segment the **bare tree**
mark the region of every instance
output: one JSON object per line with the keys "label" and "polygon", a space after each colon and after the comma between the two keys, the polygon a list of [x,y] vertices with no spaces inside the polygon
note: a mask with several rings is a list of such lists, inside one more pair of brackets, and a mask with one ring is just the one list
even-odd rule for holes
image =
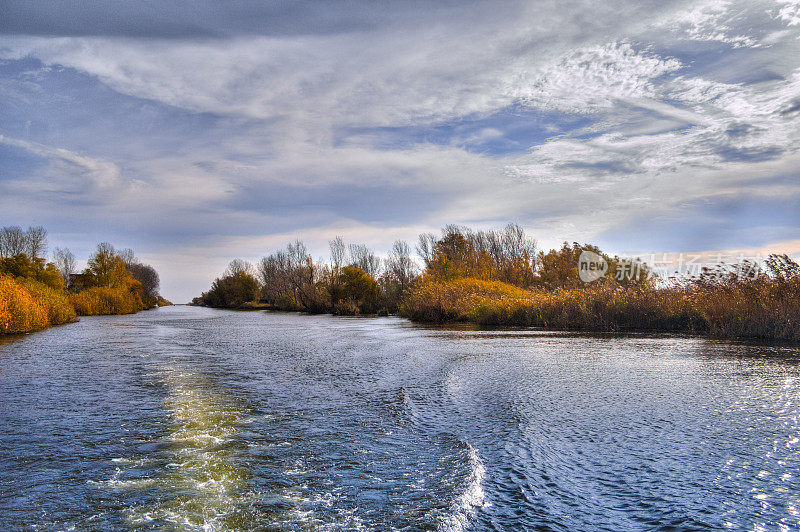
{"label": "bare tree", "polygon": [[295,241],[287,245],[287,254],[289,261],[290,267],[297,268],[304,266],[310,256],[304,243],[299,240],[295,240]]}
{"label": "bare tree", "polygon": [[401,290],[406,290],[413,280],[416,274],[417,266],[411,258],[409,245],[404,241],[399,240],[394,242],[392,249],[386,262],[386,269],[396,280],[400,284]]}
{"label": "bare tree", "polygon": [[278,251],[261,259],[258,265],[258,272],[262,285],[262,298],[269,303],[275,303],[280,299],[288,296],[301,303],[305,295],[313,286],[317,271],[303,241],[297,240],[287,245],[285,250]]}
{"label": "bare tree", "polygon": [[343,240],[339,235],[335,239],[329,242],[331,257],[331,271],[334,276],[338,275],[341,268],[346,262],[347,258],[347,249]]}
{"label": "bare tree", "polygon": [[279,298],[292,291],[292,285],[289,276],[289,267],[287,254],[283,251],[279,251],[260,259],[258,266],[258,272],[262,286],[262,298],[268,303],[275,304]]}
{"label": "bare tree", "polygon": [[116,254],[127,264],[125,265],[138,264],[139,260],[136,258],[133,250],[129,248],[119,250]]}
{"label": "bare tree", "polygon": [[43,256],[45,256],[47,251],[47,230],[42,226],[37,226],[33,227],[29,227],[25,234],[25,253],[32,258]]}
{"label": "bare tree", "polygon": [[4,258],[12,257],[19,254],[26,252],[26,245],[25,232],[18,226],[5,226],[0,231],[0,255]]}
{"label": "bare tree", "polygon": [[437,240],[436,236],[432,233],[424,233],[419,235],[419,239],[416,248],[418,255],[422,258],[426,268],[430,267],[433,256],[434,250]]}
{"label": "bare tree", "polygon": [[381,262],[374,252],[365,245],[357,244],[352,244],[349,246],[350,264],[366,272],[375,279],[379,275],[380,271]]}
{"label": "bare tree", "polygon": [[229,263],[225,272],[224,273],[224,277],[230,277],[237,276],[243,274],[252,275],[254,271],[253,267],[251,263],[242,259],[237,259],[233,260]]}
{"label": "bare tree", "polygon": [[18,226],[7,226],[0,229],[0,257],[12,257],[19,254],[26,254],[29,258],[42,257],[46,255],[47,247],[47,230],[41,226],[29,227],[25,232]]}
{"label": "bare tree", "polygon": [[116,255],[116,251],[114,246],[108,242],[102,242],[97,245],[96,249],[96,253],[99,254],[110,256]]}
{"label": "bare tree", "polygon": [[53,252],[53,258],[55,264],[62,276],[66,288],[69,288],[73,274],[76,273],[75,255],[67,248],[56,247]]}

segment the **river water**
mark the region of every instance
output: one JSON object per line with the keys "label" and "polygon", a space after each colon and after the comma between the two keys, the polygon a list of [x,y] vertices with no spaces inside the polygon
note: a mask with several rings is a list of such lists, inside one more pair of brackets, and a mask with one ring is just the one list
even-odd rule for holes
{"label": "river water", "polygon": [[95,318],[0,342],[0,530],[71,530],[159,529],[194,530],[496,530],[521,529],[556,530],[797,530],[800,521],[800,354],[797,349],[709,341],[696,338],[572,335],[539,331],[485,331],[419,327],[399,318],[365,319],[170,307],[131,316]]}

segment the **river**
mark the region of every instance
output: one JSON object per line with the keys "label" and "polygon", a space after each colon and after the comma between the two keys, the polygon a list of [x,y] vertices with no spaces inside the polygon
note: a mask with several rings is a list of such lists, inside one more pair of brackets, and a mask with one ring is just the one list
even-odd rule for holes
{"label": "river", "polygon": [[226,311],[177,306],[126,316],[84,318],[78,323],[0,341],[0,530],[114,530],[119,529],[260,530],[692,530],[696,529],[797,530],[800,519],[800,352],[792,348],[663,336],[596,336],[529,330],[479,330],[421,327],[398,318],[341,318],[280,313]]}

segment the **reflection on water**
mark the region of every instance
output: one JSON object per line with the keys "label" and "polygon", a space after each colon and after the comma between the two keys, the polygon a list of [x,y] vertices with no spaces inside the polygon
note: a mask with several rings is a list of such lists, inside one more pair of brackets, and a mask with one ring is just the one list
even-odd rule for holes
{"label": "reflection on water", "polygon": [[713,342],[697,338],[563,334],[539,331],[421,328],[395,318],[353,319],[262,313],[240,313],[176,307],[131,316],[87,318],[80,323],[0,342],[0,529],[172,529],[176,530],[307,529],[336,530],[463,530],[518,529],[579,530],[725,529],[744,530],[796,529],[800,524],[800,354],[791,347]]}

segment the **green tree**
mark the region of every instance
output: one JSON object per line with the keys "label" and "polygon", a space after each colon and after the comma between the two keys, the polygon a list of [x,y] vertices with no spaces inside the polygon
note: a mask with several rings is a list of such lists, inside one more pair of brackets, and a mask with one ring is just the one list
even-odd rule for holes
{"label": "green tree", "polygon": [[237,308],[253,302],[258,299],[260,292],[260,286],[257,280],[253,276],[246,272],[238,272],[238,273],[220,278],[215,279],[210,290],[202,296],[203,303],[208,306],[222,308]]}
{"label": "green tree", "polygon": [[336,305],[337,312],[349,314],[358,313],[369,314],[377,312],[379,304],[379,288],[376,280],[363,270],[352,266],[345,266],[339,276],[340,298]]}

